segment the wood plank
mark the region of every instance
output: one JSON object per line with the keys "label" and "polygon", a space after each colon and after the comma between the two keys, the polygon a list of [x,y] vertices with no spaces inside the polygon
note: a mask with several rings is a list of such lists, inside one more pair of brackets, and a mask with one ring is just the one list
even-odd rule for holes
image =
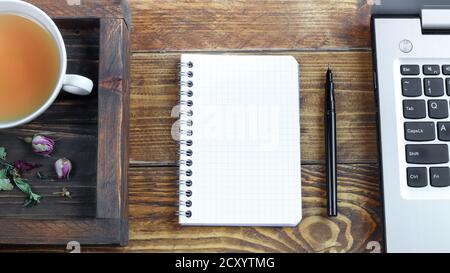
{"label": "wood plank", "polygon": [[28,0],[26,1],[37,6],[46,12],[51,18],[103,18],[120,19],[127,18],[129,21],[127,2],[126,0],[60,0],[56,5],[54,0]]}
{"label": "wood plank", "polygon": [[302,170],[303,208],[303,220],[297,228],[270,228],[240,227],[236,228],[216,227],[182,227],[178,225],[175,213],[177,209],[174,205],[177,201],[176,190],[176,168],[132,169],[130,183],[130,234],[132,241],[130,245],[130,250],[137,251],[236,251],[269,252],[334,251],[364,251],[367,242],[373,240],[381,241],[381,230],[378,173],[378,166],[366,165],[338,165],[340,215],[334,219],[326,216],[326,198],[324,170],[323,166],[311,166],[303,165]]}
{"label": "wood plank", "polygon": [[[119,219],[42,219],[38,220],[22,219],[15,219],[12,221],[7,218],[1,218],[0,223],[3,232],[0,235],[0,240],[6,244],[24,244],[37,245],[56,244],[65,245],[70,241],[75,239],[82,244],[119,244],[119,228],[121,224]],[[9,247],[2,247],[0,251],[7,250]]]}
{"label": "wood plank", "polygon": [[[53,127],[44,131],[41,125],[38,130],[22,129],[14,129],[3,131],[0,135],[0,142],[8,151],[8,160],[12,162],[16,160],[24,160],[31,163],[40,165],[40,167],[22,175],[29,181],[34,192],[42,196],[41,204],[32,208],[22,208],[26,196],[16,189],[11,192],[0,192],[0,218],[6,217],[39,219],[58,218],[64,218],[95,217],[96,210],[96,187],[97,179],[96,162],[97,146],[96,127],[87,132],[85,127],[79,130],[79,126],[64,125],[70,133],[59,131]],[[26,144],[20,139],[38,134],[48,133],[56,142],[55,149],[51,157],[44,157],[32,153],[30,144]],[[71,159],[73,167],[69,180],[57,180],[53,165],[56,160],[64,157]],[[55,192],[61,192],[63,187],[67,187],[72,195],[72,199],[67,199],[54,195]],[[38,170],[48,178],[40,179],[35,176]]]}
{"label": "wood plank", "polygon": [[[326,217],[326,197],[324,167],[315,165],[302,165],[303,219],[300,225],[294,228],[227,227],[180,227],[175,216],[177,198],[176,191],[176,168],[131,168],[129,179],[130,225],[130,239],[129,246],[125,248],[111,248],[107,247],[83,248],[87,252],[210,252],[365,252],[368,241],[382,241],[382,227],[379,186],[378,181],[378,166],[363,164],[344,165],[340,164],[338,168],[339,186],[338,193],[340,213],[337,218]],[[0,251],[16,250],[61,252],[66,249],[60,246],[47,248],[9,247]]]}
{"label": "wood plank", "polygon": [[129,161],[128,156],[128,137],[129,113],[128,108],[130,95],[128,86],[129,76],[129,33],[124,20],[108,19],[101,19],[100,60],[99,89],[99,104],[98,108],[99,114],[98,141],[97,196],[97,218],[120,219],[120,245],[126,245],[128,240],[127,203],[127,174]]}
{"label": "wood plank", "polygon": [[[305,164],[318,163],[323,163],[325,155],[324,144],[323,112],[324,104],[324,77],[327,65],[331,61],[335,74],[337,110],[338,158],[339,163],[377,163],[376,126],[376,111],[372,83],[371,54],[367,52],[358,52],[285,52],[296,57],[301,66],[300,76],[301,86],[301,129],[302,159]],[[171,117],[171,110],[178,102],[177,65],[180,54],[134,54],[132,58],[131,71],[131,84],[130,157],[132,163],[169,164],[176,164],[178,147],[176,143],[171,136],[171,128],[176,119]]]}
{"label": "wood plank", "polygon": [[248,1],[232,0],[222,1],[200,0],[193,1],[189,0],[174,1],[158,0],[129,0],[133,21],[132,51],[139,51],[236,50],[285,49],[289,50],[310,48],[319,49],[370,48],[369,22],[371,5],[374,1],[348,0],[331,2],[326,0],[306,0],[302,1],[292,0],[268,0]]}

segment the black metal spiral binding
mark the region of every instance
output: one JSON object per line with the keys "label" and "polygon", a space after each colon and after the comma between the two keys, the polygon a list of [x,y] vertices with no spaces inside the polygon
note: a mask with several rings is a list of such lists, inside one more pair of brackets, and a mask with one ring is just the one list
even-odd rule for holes
{"label": "black metal spiral binding", "polygon": [[194,163],[191,158],[193,154],[193,141],[191,137],[194,133],[192,129],[193,123],[191,118],[194,114],[193,109],[194,103],[192,99],[194,95],[194,91],[192,89],[194,86],[193,78],[195,74],[193,70],[194,66],[193,62],[181,62],[179,65],[180,70],[179,75],[180,79],[179,83],[180,87],[180,129],[179,154],[180,160],[178,161],[179,169],[178,173],[179,177],[178,183],[180,188],[178,192],[179,198],[178,205],[180,209],[177,211],[177,215],[189,218],[192,216],[192,212],[191,208],[193,204],[192,200],[189,199],[193,194],[192,188],[193,182],[191,178],[193,174],[191,167]]}

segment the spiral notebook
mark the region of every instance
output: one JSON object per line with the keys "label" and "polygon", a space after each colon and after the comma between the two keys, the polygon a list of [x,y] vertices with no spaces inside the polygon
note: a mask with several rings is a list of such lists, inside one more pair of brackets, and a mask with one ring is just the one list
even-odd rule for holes
{"label": "spiral notebook", "polygon": [[288,56],[251,56],[186,54],[181,56],[180,69],[180,122],[179,221],[181,225],[252,226],[296,226],[302,217],[301,198],[300,124],[299,66],[295,58]]}

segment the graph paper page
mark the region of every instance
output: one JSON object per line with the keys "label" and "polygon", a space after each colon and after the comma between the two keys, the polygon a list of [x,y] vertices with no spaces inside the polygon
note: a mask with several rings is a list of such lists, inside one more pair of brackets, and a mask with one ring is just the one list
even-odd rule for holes
{"label": "graph paper page", "polygon": [[[191,90],[194,95],[190,98],[194,104],[189,108],[193,111],[191,130],[193,134],[190,138],[193,142],[191,149],[193,153],[190,157],[181,156],[182,160],[191,159],[193,163],[190,167],[182,167],[192,170],[192,176],[188,177],[181,175],[180,180],[192,179],[192,197],[181,196],[179,200],[192,202],[192,206],[188,208],[180,206],[180,211],[191,211],[191,217],[180,216],[179,220],[182,225],[190,225],[285,226],[296,226],[301,219],[301,192],[299,66],[296,60],[289,56],[262,56],[206,55],[188,54],[182,56],[182,63],[192,62],[192,68],[182,67],[182,72],[192,71],[192,78],[186,78],[193,82],[192,88],[180,87],[184,90]],[[188,190],[185,186],[179,190]]]}

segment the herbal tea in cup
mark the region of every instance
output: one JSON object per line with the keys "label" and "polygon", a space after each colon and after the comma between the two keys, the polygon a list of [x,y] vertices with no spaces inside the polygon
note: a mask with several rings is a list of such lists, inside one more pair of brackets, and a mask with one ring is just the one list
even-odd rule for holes
{"label": "herbal tea in cup", "polygon": [[93,83],[90,79],[77,75],[66,74],[67,62],[67,55],[63,38],[57,26],[47,14],[35,6],[24,1],[10,0],[0,0],[0,129],[9,128],[24,124],[33,120],[47,110],[52,104],[62,89],[67,92],[78,95],[89,95],[93,88]]}
{"label": "herbal tea in cup", "polygon": [[0,122],[9,122],[23,118],[37,111],[49,98],[57,84],[59,76],[60,64],[58,48],[56,43],[50,33],[38,24],[30,19],[21,16],[8,14],[0,14]]}

